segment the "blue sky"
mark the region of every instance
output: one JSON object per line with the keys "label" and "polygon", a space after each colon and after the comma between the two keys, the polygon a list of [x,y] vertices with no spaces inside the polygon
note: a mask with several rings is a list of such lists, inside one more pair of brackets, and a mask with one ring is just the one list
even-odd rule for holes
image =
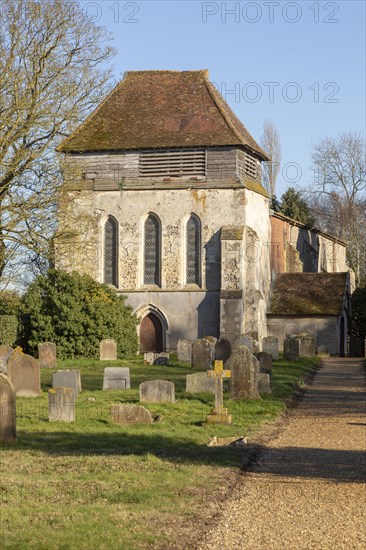
{"label": "blue sky", "polygon": [[281,139],[283,168],[278,180],[278,197],[290,186],[310,185],[314,179],[310,155],[311,146],[324,136],[335,136],[345,131],[354,130],[365,134],[365,60],[366,42],[365,38],[366,18],[364,1],[264,1],[222,2],[137,0],[132,2],[115,0],[89,1],[80,2],[90,15],[108,28],[114,37],[113,45],[119,50],[113,64],[116,78],[120,79],[125,71],[161,69],[182,70],[208,69],[212,80],[255,139],[260,140],[264,119],[270,119],[278,126]]}

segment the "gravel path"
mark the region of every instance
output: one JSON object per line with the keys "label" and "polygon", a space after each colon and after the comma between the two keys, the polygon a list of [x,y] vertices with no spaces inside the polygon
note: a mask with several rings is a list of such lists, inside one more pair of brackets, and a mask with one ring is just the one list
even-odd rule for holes
{"label": "gravel path", "polygon": [[199,550],[250,549],[272,550],[281,549],[301,550],[306,549],[324,550],[353,549],[366,549],[366,401],[365,372],[359,359],[326,359],[323,363],[301,402],[290,414],[284,430],[264,448],[256,465],[244,477],[232,499],[223,503],[223,512],[211,530],[205,534]]}

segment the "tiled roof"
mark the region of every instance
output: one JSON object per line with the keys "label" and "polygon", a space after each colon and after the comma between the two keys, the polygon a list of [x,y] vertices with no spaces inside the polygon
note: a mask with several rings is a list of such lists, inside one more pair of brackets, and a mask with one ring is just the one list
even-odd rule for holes
{"label": "tiled roof", "polygon": [[100,105],[74,133],[63,141],[58,150],[64,152],[76,152],[157,148],[226,146],[243,146],[265,161],[269,158],[258,145],[209,80],[207,71],[133,71],[125,74],[125,78],[121,81]]}
{"label": "tiled roof", "polygon": [[276,277],[271,295],[270,306],[268,314],[273,315],[294,315],[298,316],[315,315],[339,315],[342,310],[344,297],[348,278],[348,273],[279,273]]}

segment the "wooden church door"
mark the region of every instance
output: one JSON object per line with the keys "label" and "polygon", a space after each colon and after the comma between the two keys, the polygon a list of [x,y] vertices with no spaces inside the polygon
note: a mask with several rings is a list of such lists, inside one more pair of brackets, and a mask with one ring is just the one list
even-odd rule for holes
{"label": "wooden church door", "polygon": [[142,321],[140,325],[140,353],[149,352],[159,352],[163,351],[163,332],[162,325],[160,321],[154,314],[150,313]]}

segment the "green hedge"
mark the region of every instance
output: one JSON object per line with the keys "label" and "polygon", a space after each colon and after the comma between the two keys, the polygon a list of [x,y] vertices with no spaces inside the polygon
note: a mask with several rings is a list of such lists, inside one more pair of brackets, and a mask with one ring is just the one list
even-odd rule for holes
{"label": "green hedge", "polygon": [[7,344],[13,347],[16,343],[18,334],[18,317],[15,315],[0,315],[0,344],[5,345]]}

